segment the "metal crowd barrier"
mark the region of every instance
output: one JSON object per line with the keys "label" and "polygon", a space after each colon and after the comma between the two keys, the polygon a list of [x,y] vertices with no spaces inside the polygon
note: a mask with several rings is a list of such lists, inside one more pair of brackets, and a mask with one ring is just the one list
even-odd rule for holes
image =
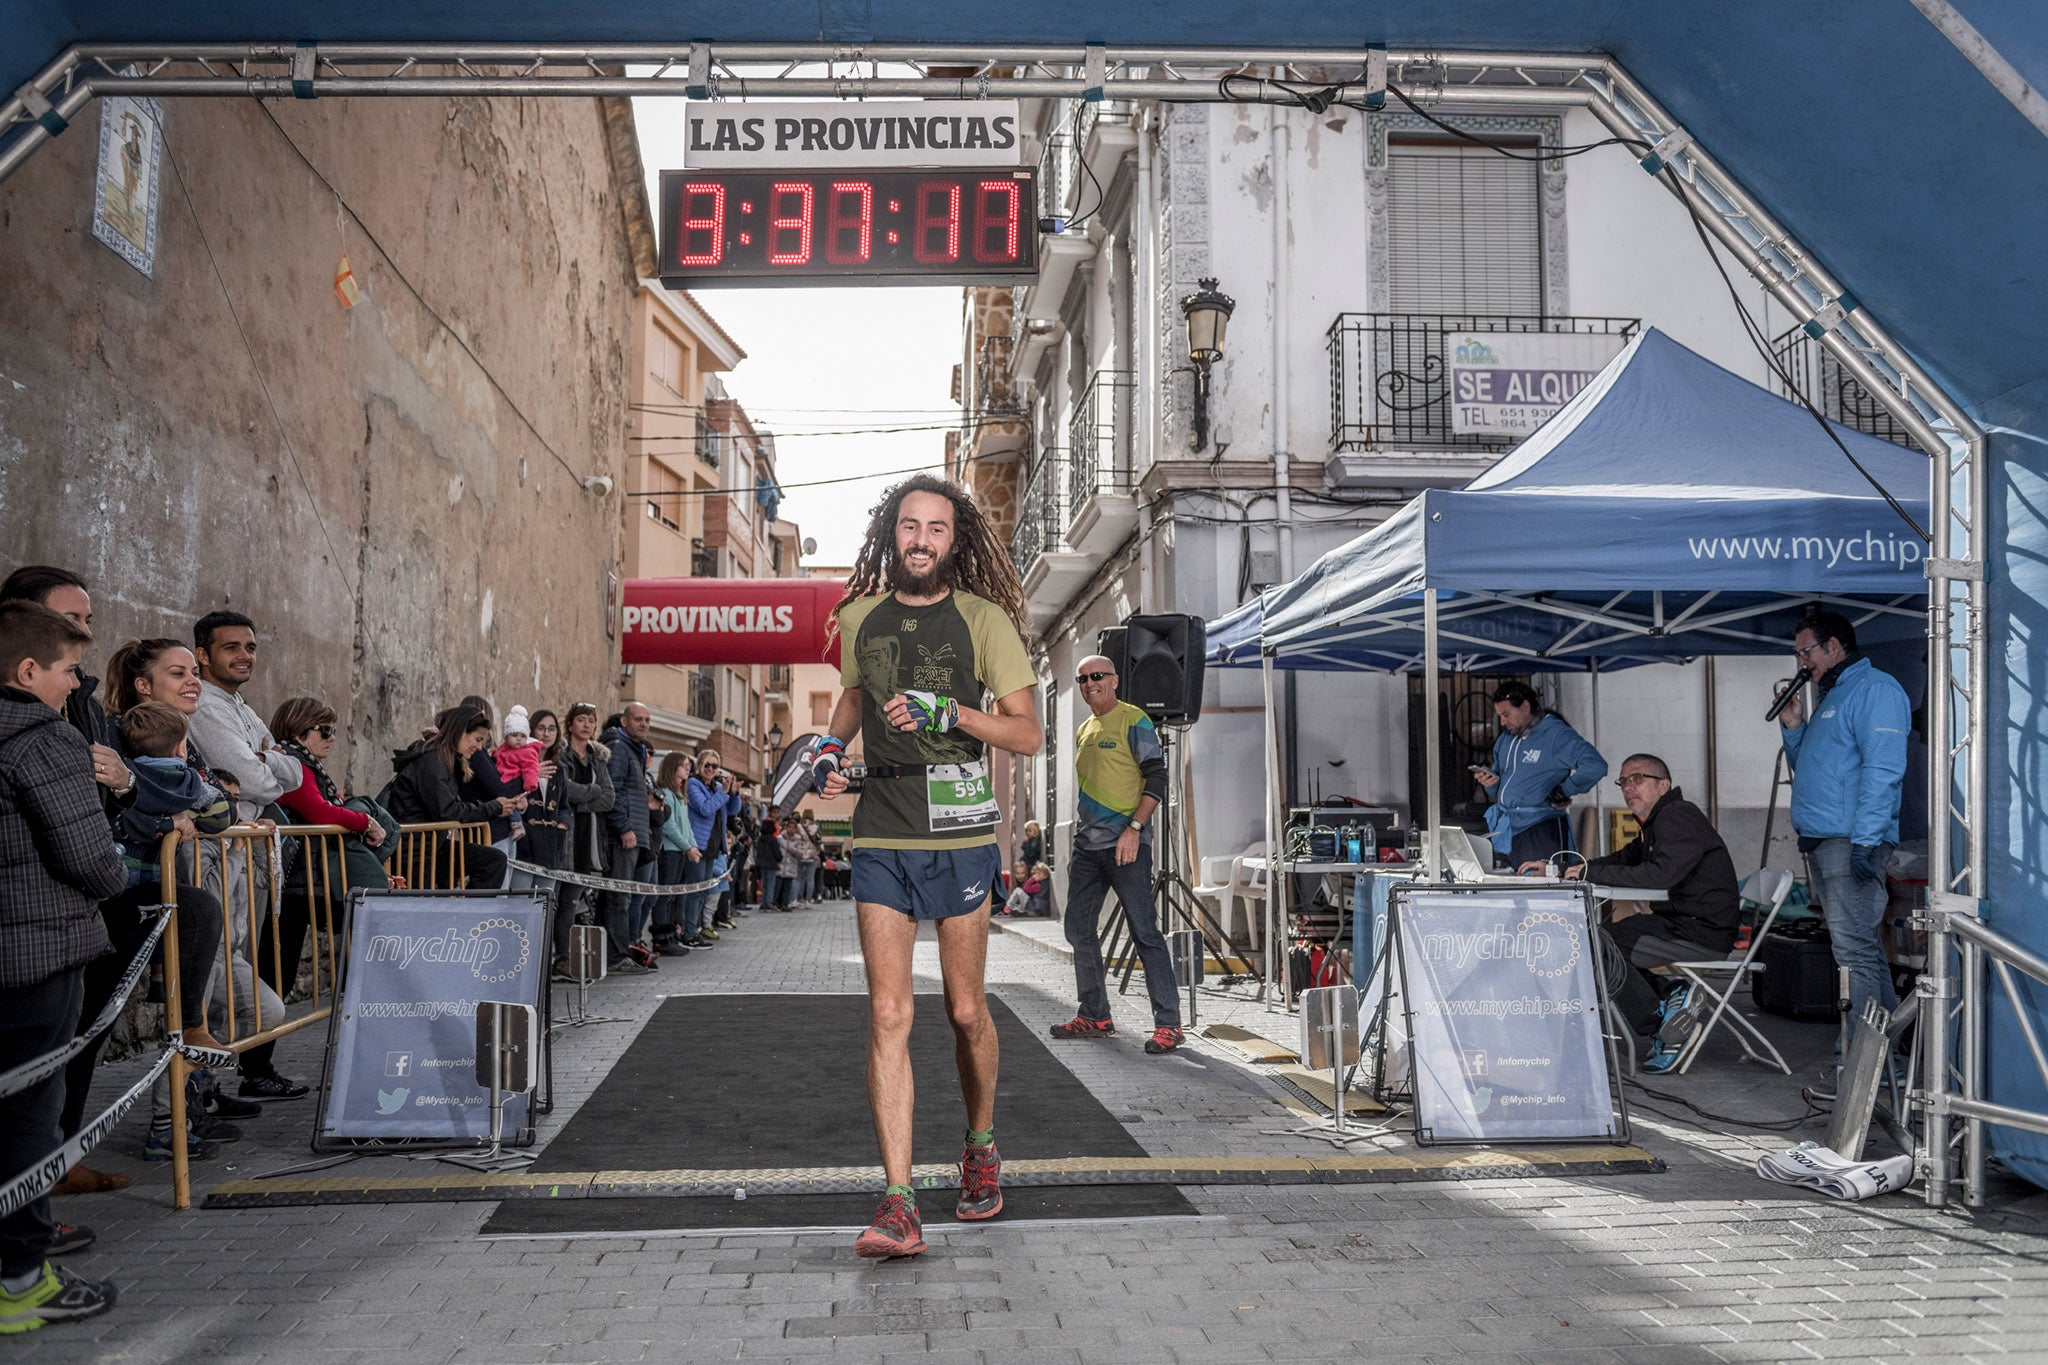
{"label": "metal crowd barrier", "polygon": [[[220,901],[222,918],[221,984],[227,1032],[217,1040],[236,1055],[330,1018],[348,949],[340,904],[326,893],[331,880],[345,886],[344,828],[336,825],[280,826],[238,824],[223,832],[184,839],[174,830],[160,844],[161,895],[171,914],[162,940],[166,1029],[175,1036],[183,1027],[177,926],[179,881],[213,892]],[[396,849],[386,869],[414,889],[434,888],[443,843],[448,844],[448,887],[461,888],[465,879],[465,849],[470,843],[490,842],[487,823],[438,822],[401,826]],[[301,1016],[265,1018],[260,979],[271,981],[280,1002],[290,1001],[300,964],[282,962],[282,921],[287,894],[283,884],[286,840],[295,840],[304,875],[303,895],[312,948],[311,1008]],[[193,1066],[180,1055],[169,1066],[174,1208],[191,1207],[185,1082]],[[246,920],[250,986],[246,1008],[237,1008],[234,962],[237,901]],[[179,877],[178,856],[181,842],[190,848],[191,876]],[[269,970],[260,962],[265,922],[269,927]]]}

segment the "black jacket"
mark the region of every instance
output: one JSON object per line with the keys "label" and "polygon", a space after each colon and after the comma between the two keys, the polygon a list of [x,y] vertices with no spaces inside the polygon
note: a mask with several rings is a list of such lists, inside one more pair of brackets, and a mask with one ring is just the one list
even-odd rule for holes
{"label": "black jacket", "polygon": [[110,949],[98,903],[123,891],[127,878],[93,778],[87,743],[62,715],[28,692],[0,686],[0,988],[25,988],[88,962]]}
{"label": "black jacket", "polygon": [[[469,823],[486,822],[498,809],[495,802],[464,801],[455,780],[432,741],[421,741],[393,754],[395,776],[378,800],[399,822],[408,824],[452,821]],[[480,754],[472,758],[472,764],[489,761]]]}
{"label": "black jacket", "polygon": [[557,760],[556,775],[531,792],[525,819],[524,859],[546,867],[585,871],[599,870],[598,832],[603,822],[599,817],[610,810],[614,799],[608,769],[609,752],[602,744],[593,742],[585,759],[579,761],[572,747],[564,743]]}
{"label": "black jacket", "polygon": [[1674,934],[1724,953],[1733,946],[1740,913],[1738,884],[1731,858],[1723,840],[1700,808],[1684,799],[1681,790],[1673,786],[1652,809],[1639,837],[1613,854],[1589,861],[1585,874],[1588,881],[1604,887],[1667,890],[1669,902],[1650,907]]}
{"label": "black jacket", "polygon": [[[495,813],[498,809],[495,804],[496,798],[521,795],[514,784],[503,780],[490,749],[486,748],[478,751],[470,760],[471,777],[457,784],[458,795],[462,800],[487,805]],[[509,838],[511,833],[510,815],[494,814],[489,819],[491,840],[495,843]]]}

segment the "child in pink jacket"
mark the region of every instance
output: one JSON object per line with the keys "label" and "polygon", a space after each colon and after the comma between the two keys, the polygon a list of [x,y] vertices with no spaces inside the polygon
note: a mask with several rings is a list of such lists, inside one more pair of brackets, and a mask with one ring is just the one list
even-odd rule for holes
{"label": "child in pink jacket", "polygon": [[[502,728],[503,738],[492,754],[501,779],[522,794],[534,791],[539,785],[538,769],[541,759],[541,746],[531,740],[531,730],[528,712],[523,706],[514,705],[505,717]],[[515,839],[523,836],[523,820],[516,812],[510,817]]]}

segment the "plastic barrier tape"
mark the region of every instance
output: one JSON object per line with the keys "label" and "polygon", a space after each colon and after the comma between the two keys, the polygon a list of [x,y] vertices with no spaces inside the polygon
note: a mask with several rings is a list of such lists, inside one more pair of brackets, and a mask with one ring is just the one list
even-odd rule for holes
{"label": "plastic barrier tape", "polygon": [[148,1072],[111,1106],[67,1142],[0,1188],[0,1218],[11,1215],[52,1190],[69,1170],[112,1131],[135,1103],[145,1094],[169,1065],[176,1049],[167,1049]]}
{"label": "plastic barrier tape", "polygon": [[680,885],[656,885],[547,868],[508,858],[509,867],[533,876],[584,887],[627,894],[668,896],[689,894],[722,885],[726,879],[724,875],[710,880]]}
{"label": "plastic barrier tape", "polygon": [[145,907],[157,911],[157,922],[124,973],[108,1003],[90,1027],[64,1046],[0,1075],[0,1101],[9,1098],[35,1085],[63,1068],[115,1023],[148,963],[169,921],[168,906]]}

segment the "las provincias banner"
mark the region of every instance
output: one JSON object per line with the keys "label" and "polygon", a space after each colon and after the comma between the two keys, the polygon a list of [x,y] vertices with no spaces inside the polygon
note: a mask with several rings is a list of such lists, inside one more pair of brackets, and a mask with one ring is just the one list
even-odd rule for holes
{"label": "las provincias banner", "polygon": [[837,640],[827,655],[826,624],[846,585],[838,580],[683,578],[679,579],[631,579],[625,584],[622,623],[622,662],[626,664],[730,665],[838,662]]}

